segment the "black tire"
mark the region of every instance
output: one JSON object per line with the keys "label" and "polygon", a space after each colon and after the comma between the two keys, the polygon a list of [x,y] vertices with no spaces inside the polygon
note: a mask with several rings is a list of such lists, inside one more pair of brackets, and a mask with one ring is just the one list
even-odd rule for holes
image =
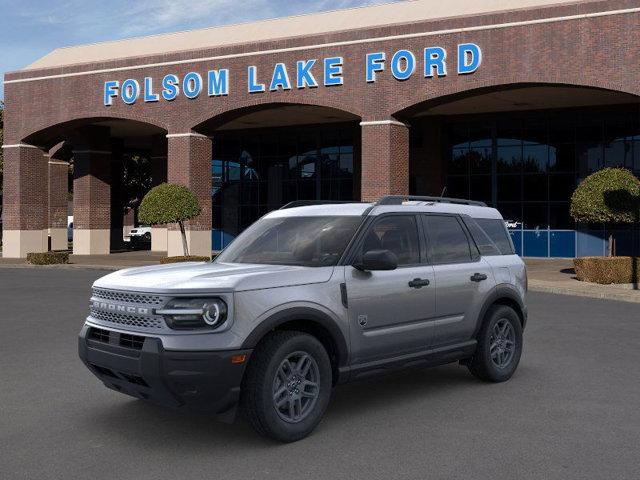
{"label": "black tire", "polygon": [[[252,356],[243,380],[241,400],[241,408],[245,417],[256,432],[263,436],[283,442],[293,442],[308,436],[320,422],[329,402],[332,386],[332,369],[328,355],[322,344],[314,337],[306,333],[294,331],[277,331],[268,335],[256,348]],[[310,363],[307,375],[314,374],[308,378],[317,379],[318,388],[310,386],[309,394],[314,395],[313,402],[307,397],[301,398],[305,393],[300,394],[295,382],[300,383],[301,376],[295,368],[290,370],[293,374],[293,382],[282,382],[281,367],[288,365],[293,367],[302,366],[303,361],[285,363],[286,359],[303,358],[303,354],[309,355],[306,361]],[[291,413],[291,402],[297,402],[296,398],[305,403],[303,407],[294,407],[293,414],[297,408],[300,414],[296,420],[291,418],[287,421],[284,417]],[[283,388],[287,389],[280,399],[286,403],[278,409],[274,395]],[[302,385],[317,383],[304,381]],[[304,391],[305,385],[298,388]]]}
{"label": "black tire", "polygon": [[[512,308],[502,305],[494,305],[488,311],[477,338],[478,343],[476,352],[467,363],[468,370],[478,378],[485,381],[498,383],[509,380],[517,368],[521,357],[523,345],[522,326],[518,315]],[[500,335],[498,343],[500,346],[491,351],[492,339],[496,339],[495,330],[502,331],[502,327],[509,332],[514,343],[512,353],[507,357],[505,353],[510,340],[503,340],[504,336]],[[497,359],[503,359],[502,363]]]}

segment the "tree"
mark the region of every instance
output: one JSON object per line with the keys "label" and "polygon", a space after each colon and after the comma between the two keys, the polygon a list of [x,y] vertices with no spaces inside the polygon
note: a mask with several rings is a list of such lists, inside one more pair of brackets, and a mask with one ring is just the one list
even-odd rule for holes
{"label": "tree", "polygon": [[[621,223],[630,224],[637,223],[640,213],[640,180],[629,171],[623,168],[606,168],[592,174],[582,181],[571,197],[571,215],[576,222],[595,223]],[[613,256],[613,236],[609,235],[609,256]]]}
{"label": "tree", "polygon": [[153,188],[146,194],[141,203],[139,210],[139,218],[141,222],[152,225],[159,225],[173,223],[178,223],[181,232],[183,245],[183,252],[185,256],[189,256],[187,241],[184,226],[184,222],[194,218],[200,214],[202,210],[195,195],[186,187],[180,185],[164,183]]}

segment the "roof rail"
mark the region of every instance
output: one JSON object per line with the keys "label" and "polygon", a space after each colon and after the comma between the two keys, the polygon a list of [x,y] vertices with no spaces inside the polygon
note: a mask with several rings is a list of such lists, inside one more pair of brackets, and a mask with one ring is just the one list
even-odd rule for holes
{"label": "roof rail", "polygon": [[286,204],[279,208],[279,210],[293,208],[297,207],[318,205],[337,204],[358,203],[362,203],[357,201],[347,201],[325,200],[296,200],[298,201],[293,201]]}
{"label": "roof rail", "polygon": [[421,196],[409,195],[387,195],[378,200],[375,205],[400,205],[406,201],[420,201],[432,203],[446,203],[464,205],[481,206],[486,207],[487,205],[483,202],[456,198],[444,197]]}

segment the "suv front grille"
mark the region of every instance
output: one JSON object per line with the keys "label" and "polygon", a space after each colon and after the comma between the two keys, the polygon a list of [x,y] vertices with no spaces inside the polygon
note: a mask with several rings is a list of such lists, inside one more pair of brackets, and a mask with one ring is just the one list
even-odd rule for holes
{"label": "suv front grille", "polygon": [[163,329],[165,325],[164,320],[160,317],[149,317],[112,312],[105,311],[92,308],[90,313],[93,318],[103,321],[119,325],[148,329]]}
{"label": "suv front grille", "polygon": [[112,301],[122,303],[152,305],[161,305],[165,302],[161,296],[150,294],[132,293],[95,288],[91,291],[94,298]]}
{"label": "suv front grille", "polygon": [[125,334],[120,334],[120,338],[119,342],[120,346],[133,349],[140,350],[143,348],[145,337],[135,335]]}
{"label": "suv front grille", "polygon": [[110,339],[110,333],[109,331],[91,327],[89,331],[88,337],[93,340],[104,343],[109,343]]}

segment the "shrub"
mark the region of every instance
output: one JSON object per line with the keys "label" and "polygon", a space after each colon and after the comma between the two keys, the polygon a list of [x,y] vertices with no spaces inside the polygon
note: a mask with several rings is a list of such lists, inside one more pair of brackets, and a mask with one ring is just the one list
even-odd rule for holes
{"label": "shrub", "polygon": [[157,186],[152,189],[146,194],[141,203],[138,216],[142,223],[153,225],[159,225],[173,223],[178,223],[181,232],[183,245],[183,252],[185,256],[189,255],[188,248],[184,226],[184,222],[200,215],[201,211],[197,198],[186,186],[165,183]]}
{"label": "shrub", "polygon": [[632,283],[640,281],[640,258],[636,257],[581,257],[574,259],[574,266],[578,280],[602,284],[611,284]]}
{"label": "shrub", "polygon": [[[630,171],[623,168],[606,168],[590,175],[582,181],[571,197],[571,215],[576,222],[595,223],[636,223],[640,217],[640,181]],[[613,237],[609,236],[609,255],[613,255]]]}
{"label": "shrub", "polygon": [[166,264],[184,262],[199,262],[208,261],[212,259],[210,257],[202,256],[172,256],[170,257],[164,257],[160,259],[160,264]]}
{"label": "shrub", "polygon": [[64,264],[68,264],[69,256],[69,252],[53,251],[37,253],[27,253],[27,262],[34,265],[41,265]]}

